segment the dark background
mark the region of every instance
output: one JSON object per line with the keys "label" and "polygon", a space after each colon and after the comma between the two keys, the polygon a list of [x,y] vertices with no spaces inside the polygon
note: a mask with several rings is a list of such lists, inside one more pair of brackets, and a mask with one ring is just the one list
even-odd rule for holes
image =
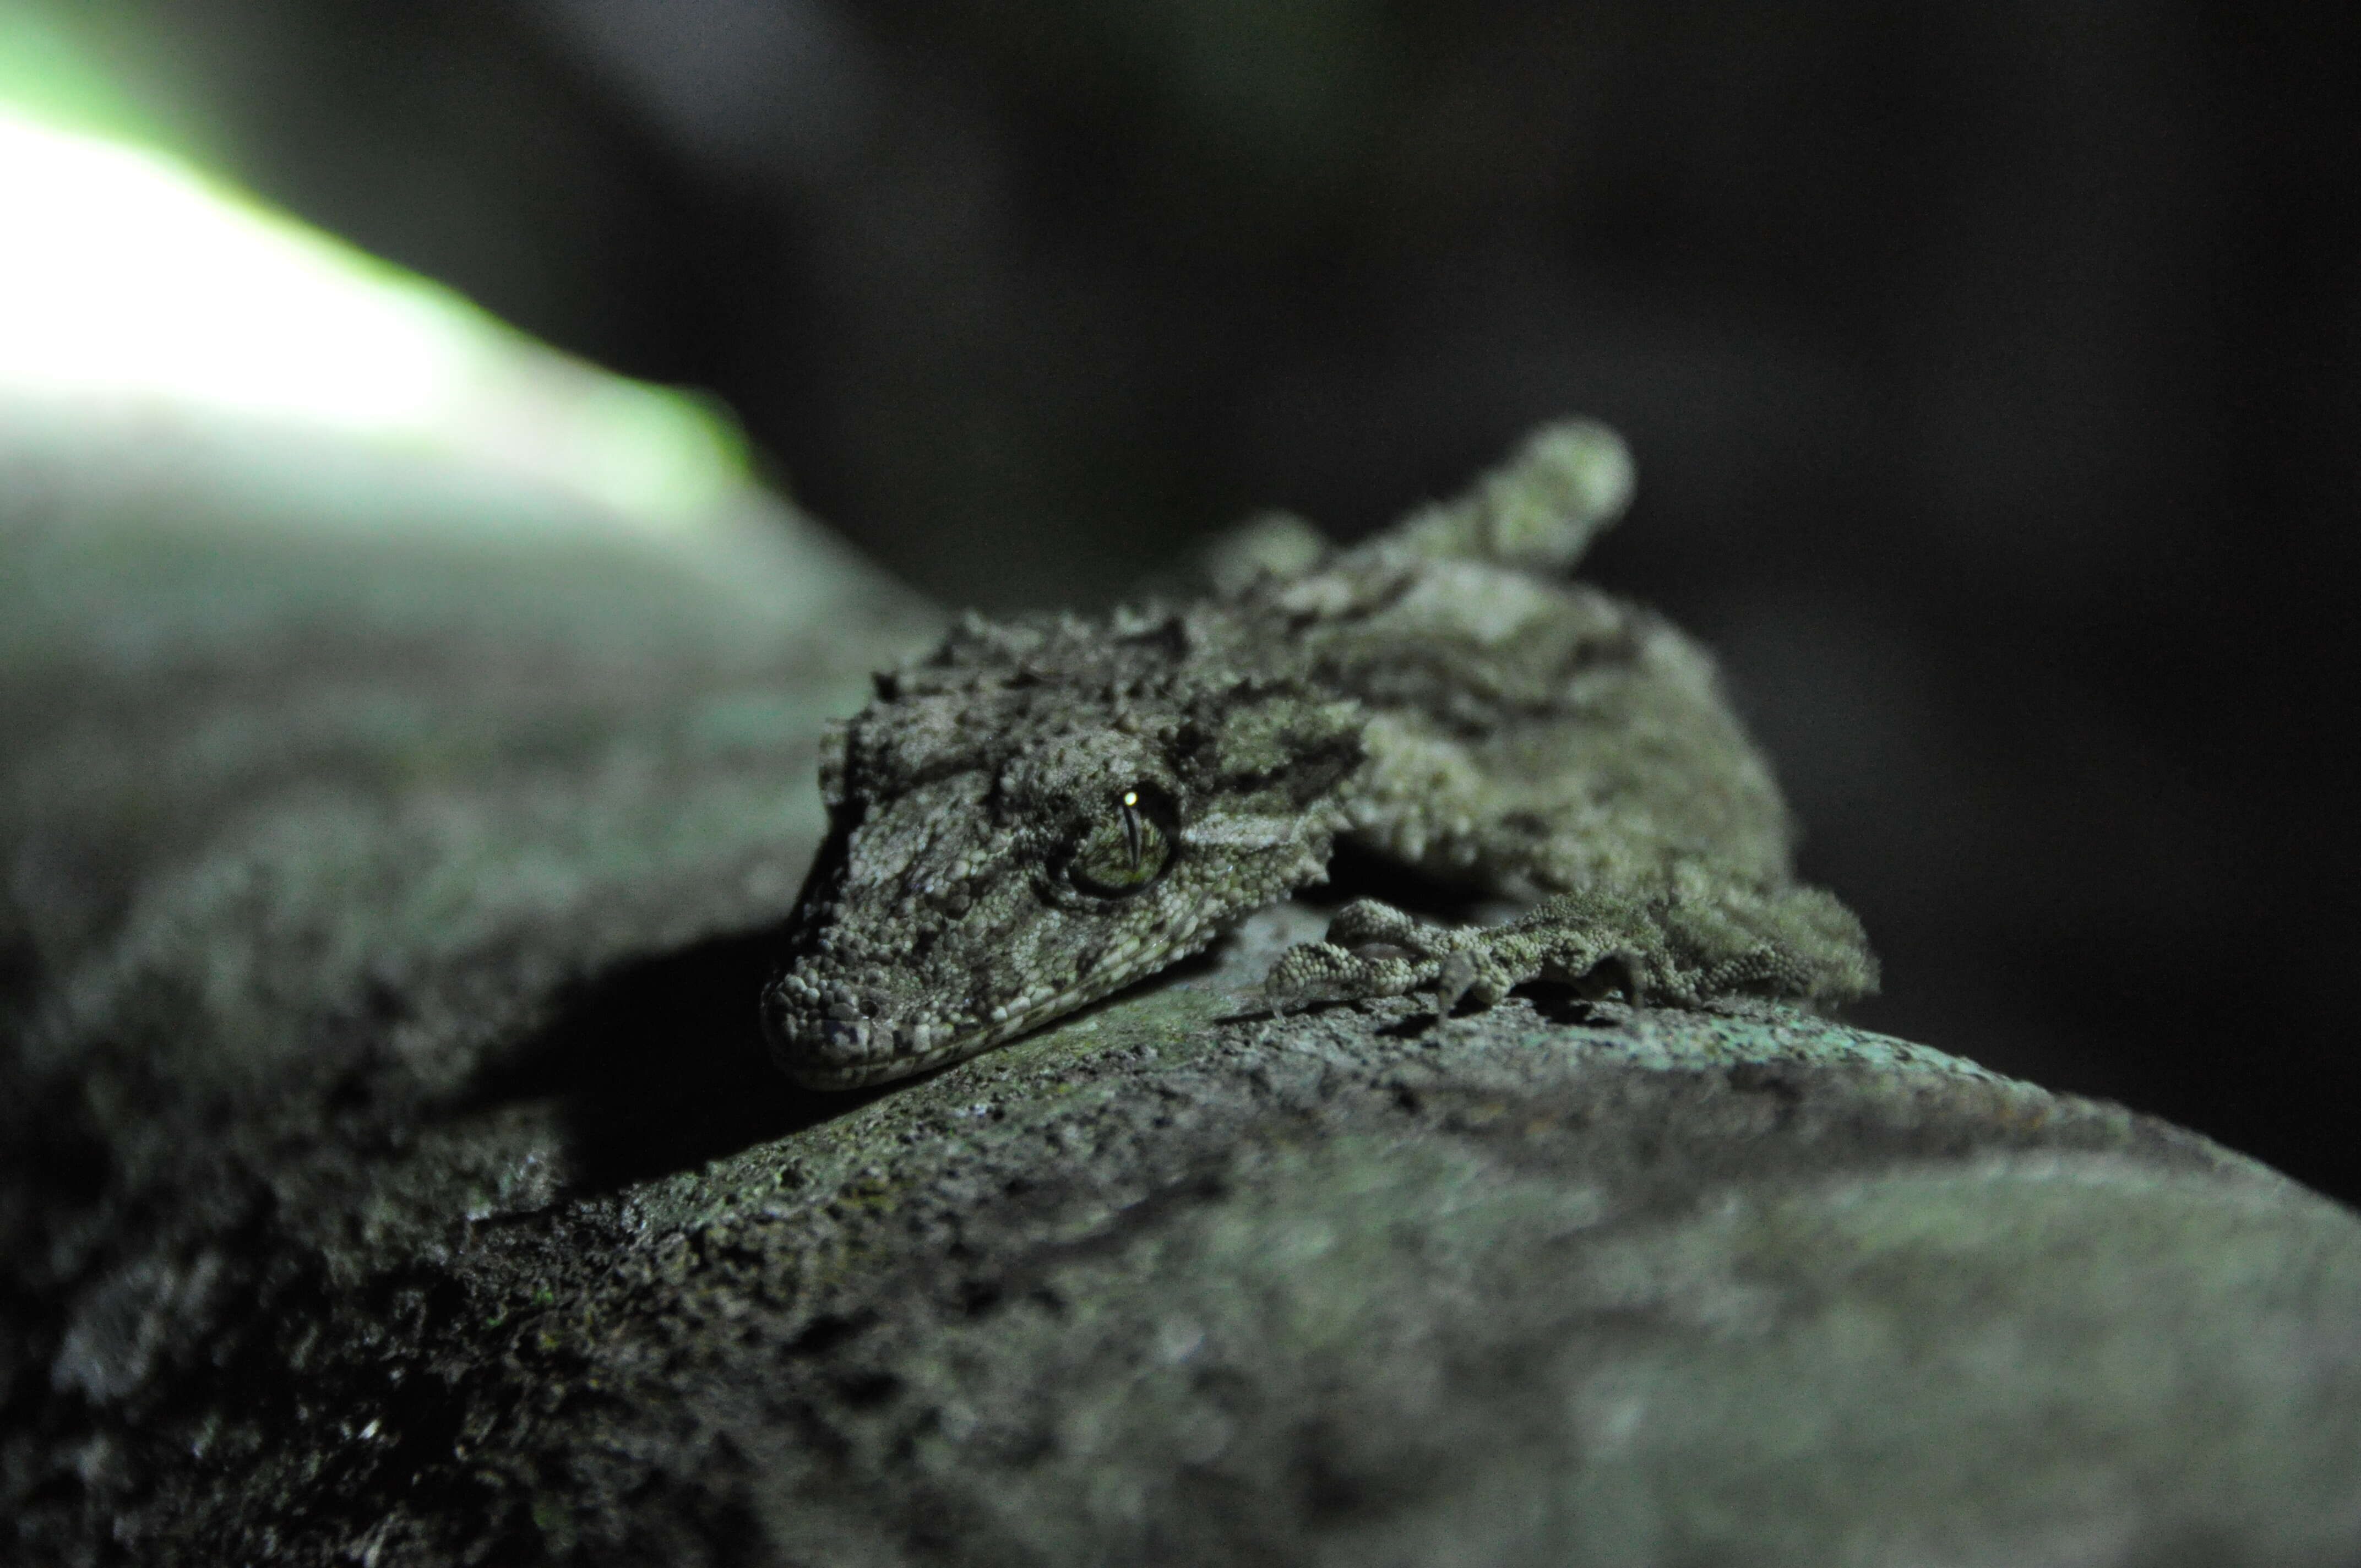
{"label": "dark background", "polygon": [[1833,0],[1475,5],[1464,0],[415,0],[398,5],[153,0],[91,5],[76,20],[154,113],[263,193],[558,343],[631,374],[714,389],[798,499],[932,595],[994,609],[1101,600],[1243,511],[1279,503],[1351,536],[1459,483],[1546,414],[1584,410],[1623,427],[1640,453],[1643,497],[1589,575],[1666,609],[1716,645],[1806,826],[1806,869],[1858,907],[1887,961],[1887,992],[1863,1020],[2059,1088],[2110,1096],[2196,1126],[2349,1201],[2361,1200],[2361,1086],[2347,982],[2356,936],[2350,624],[2361,359],[2361,59],[2350,7],[2022,0],[1872,6]]}

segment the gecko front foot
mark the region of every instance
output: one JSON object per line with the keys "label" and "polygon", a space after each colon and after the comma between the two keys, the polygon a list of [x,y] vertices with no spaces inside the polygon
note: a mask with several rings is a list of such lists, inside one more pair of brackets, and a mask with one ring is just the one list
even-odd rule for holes
{"label": "gecko front foot", "polygon": [[1391,905],[1364,898],[1345,905],[1333,917],[1323,941],[1298,945],[1280,956],[1264,982],[1264,993],[1281,1010],[1328,1002],[1400,994],[1441,988],[1444,968],[1451,968],[1456,989],[1451,1000],[1474,986],[1476,968],[1464,950],[1476,931],[1426,925]]}
{"label": "gecko front foot", "polygon": [[1437,927],[1377,901],[1359,900],[1338,912],[1324,940],[1292,948],[1273,966],[1265,992],[1281,1008],[1332,1001],[1430,992],[1445,1015],[1465,998],[1489,1007],[1517,984],[1542,980],[1567,983],[1593,998],[1616,991],[1636,1003],[1655,999],[1690,1007],[1722,995],[1746,992],[1818,1003],[1850,1000],[1875,991],[1875,968],[1856,919],[1828,894],[1806,886],[1763,887],[1716,877],[1703,868],[1685,867],[1639,886],[1601,885],[1549,898],[1515,921],[1491,927]]}
{"label": "gecko front foot", "polygon": [[1508,925],[1490,927],[1453,927],[1427,924],[1390,905],[1367,899],[1349,904],[1334,917],[1324,940],[1300,945],[1280,956],[1265,981],[1264,992],[1281,1009],[1328,1002],[1423,992],[1433,994],[1438,1014],[1448,1014],[1465,999],[1490,1007],[1517,984],[1541,978],[1564,978],[1594,995],[1619,989],[1636,1000],[1644,989],[1645,958],[1620,930],[1600,926],[1580,930],[1563,923],[1534,924],[1547,905]]}

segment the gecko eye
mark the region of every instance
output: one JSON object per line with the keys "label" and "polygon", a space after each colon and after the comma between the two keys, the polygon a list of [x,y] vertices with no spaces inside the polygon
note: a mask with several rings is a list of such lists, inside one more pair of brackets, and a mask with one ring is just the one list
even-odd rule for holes
{"label": "gecko eye", "polygon": [[1093,823],[1075,850],[1068,866],[1068,879],[1083,892],[1104,897],[1121,897],[1136,894],[1153,883],[1167,867],[1170,853],[1170,817],[1161,798],[1142,786],[1122,791],[1114,803],[1114,809]]}

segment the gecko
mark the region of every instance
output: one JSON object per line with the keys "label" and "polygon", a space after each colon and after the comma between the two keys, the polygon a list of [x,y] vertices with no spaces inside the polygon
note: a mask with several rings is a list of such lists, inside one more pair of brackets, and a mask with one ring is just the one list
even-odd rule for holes
{"label": "gecko", "polygon": [[1729,706],[1710,655],[1661,615],[1569,576],[1592,540],[1626,510],[1634,482],[1629,449],[1606,425],[1573,419],[1543,427],[1456,499],[1427,504],[1360,544],[1336,548],[1300,518],[1268,514],[1212,553],[1202,598],[997,620],[969,612],[933,652],[876,678],[874,700],[827,735],[819,772],[830,827],[791,917],[761,1012],[775,1060],[805,1087],[850,1090],[947,1065],[1007,1041],[1194,955],[1246,916],[1325,879],[1339,844],[1522,909],[1498,925],[1444,925],[1366,898],[1337,910],[1323,939],[1289,948],[1262,982],[1271,1010],[1424,992],[1441,1015],[1543,980],[1637,1003],[1695,1006],[1745,993],[1827,1007],[1874,992],[1877,970],[1857,918],[1830,894],[1793,875],[1794,827],[1767,762]]}

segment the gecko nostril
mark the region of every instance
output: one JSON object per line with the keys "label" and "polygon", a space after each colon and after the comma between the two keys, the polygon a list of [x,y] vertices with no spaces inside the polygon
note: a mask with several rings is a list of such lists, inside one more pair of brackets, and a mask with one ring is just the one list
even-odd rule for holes
{"label": "gecko nostril", "polygon": [[800,1027],[790,1027],[785,1038],[785,1054],[791,1058],[827,1064],[839,1064],[866,1060],[875,1053],[875,1043],[882,1042],[891,1047],[892,1031],[868,1020],[831,1018],[796,1020]]}

